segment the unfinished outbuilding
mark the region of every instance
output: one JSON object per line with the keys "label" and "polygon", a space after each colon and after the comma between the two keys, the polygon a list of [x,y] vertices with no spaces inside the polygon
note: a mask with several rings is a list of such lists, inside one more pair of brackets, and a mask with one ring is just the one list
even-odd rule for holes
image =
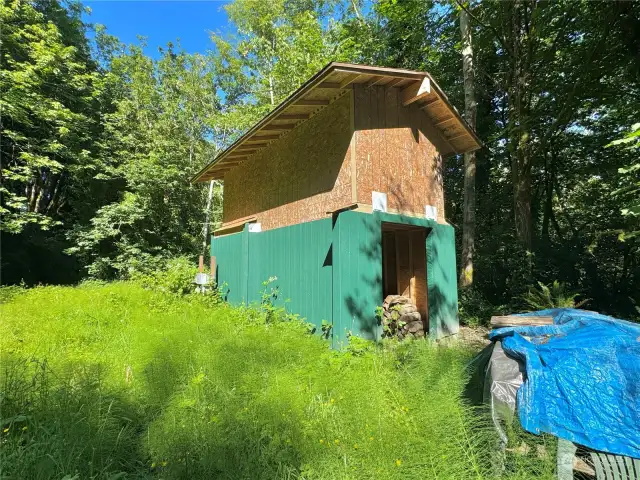
{"label": "unfinished outbuilding", "polygon": [[212,236],[211,252],[216,258],[218,283],[225,286],[225,292],[231,302],[258,301],[262,281],[274,275],[288,309],[319,325],[323,319],[332,324],[334,347],[343,346],[349,333],[377,339],[382,333],[374,312],[387,295],[408,295],[421,313],[427,333],[435,339],[457,332],[457,285],[454,231],[444,218],[443,158],[480,148],[478,139],[427,72],[337,63],[331,63],[309,80],[198,174],[194,181],[224,180],[223,226]]}

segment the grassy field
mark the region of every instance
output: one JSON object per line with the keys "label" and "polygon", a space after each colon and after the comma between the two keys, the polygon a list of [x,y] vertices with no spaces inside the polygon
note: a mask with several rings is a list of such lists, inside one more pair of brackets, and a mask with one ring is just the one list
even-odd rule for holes
{"label": "grassy field", "polygon": [[[193,297],[178,297],[146,290],[133,283],[115,283],[106,285],[86,284],[79,287],[47,287],[23,291],[1,304],[0,478],[120,478],[329,479],[492,478],[491,457],[496,445],[482,417],[465,406],[459,397],[465,380],[464,366],[472,353],[463,347],[431,345],[427,342],[374,346],[358,343],[351,352],[331,352],[327,343],[295,322],[266,323],[256,310],[231,308]],[[552,478],[554,460],[533,448],[525,455],[508,456],[501,476],[512,478]]]}

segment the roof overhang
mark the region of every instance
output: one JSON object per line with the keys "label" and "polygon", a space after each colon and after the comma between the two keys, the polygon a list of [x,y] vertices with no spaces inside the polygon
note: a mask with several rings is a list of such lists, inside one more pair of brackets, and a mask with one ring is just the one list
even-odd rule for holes
{"label": "roof overhang", "polygon": [[428,73],[409,70],[332,62],[311,78],[273,110],[193,177],[192,182],[200,182],[224,178],[225,173],[242,163],[332,103],[356,83],[366,87],[379,86],[401,89],[403,105],[416,104],[431,118],[436,129],[440,131],[443,141],[450,149],[444,155],[460,154],[481,148],[482,143],[475,133],[463,119],[444,93]]}

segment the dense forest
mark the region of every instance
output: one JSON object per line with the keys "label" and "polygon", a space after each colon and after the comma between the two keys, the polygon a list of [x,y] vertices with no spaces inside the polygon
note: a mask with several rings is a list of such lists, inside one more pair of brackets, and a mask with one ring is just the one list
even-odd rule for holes
{"label": "dense forest", "polygon": [[73,283],[87,277],[104,279],[125,278],[138,271],[153,270],[175,255],[194,257],[206,250],[206,235],[220,222],[222,184],[193,185],[188,180],[223,148],[326,63],[335,60],[429,71],[482,138],[485,147],[473,155],[448,158],[445,178],[447,219],[456,228],[460,255],[461,310],[467,321],[501,308],[518,308],[521,297],[531,288],[558,280],[556,294],[578,293],[586,308],[629,318],[640,317],[640,2],[541,1],[531,0],[469,2],[414,0],[237,0],[225,6],[231,26],[227,33],[212,33],[209,52],[186,54],[177,41],[167,43],[158,55],[147,55],[143,38],[137,45],[124,45],[103,26],[84,24],[82,4],[55,0],[6,0],[1,7],[0,49],[2,284]]}

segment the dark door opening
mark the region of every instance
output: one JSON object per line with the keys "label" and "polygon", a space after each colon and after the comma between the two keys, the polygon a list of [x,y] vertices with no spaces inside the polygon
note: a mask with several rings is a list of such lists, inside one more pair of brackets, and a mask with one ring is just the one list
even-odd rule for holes
{"label": "dark door opening", "polygon": [[422,317],[423,321],[427,325],[428,300],[427,295],[426,239],[428,233],[426,228],[395,223],[383,222],[382,227],[383,294],[385,299],[388,295],[401,295],[409,297],[416,306]]}

